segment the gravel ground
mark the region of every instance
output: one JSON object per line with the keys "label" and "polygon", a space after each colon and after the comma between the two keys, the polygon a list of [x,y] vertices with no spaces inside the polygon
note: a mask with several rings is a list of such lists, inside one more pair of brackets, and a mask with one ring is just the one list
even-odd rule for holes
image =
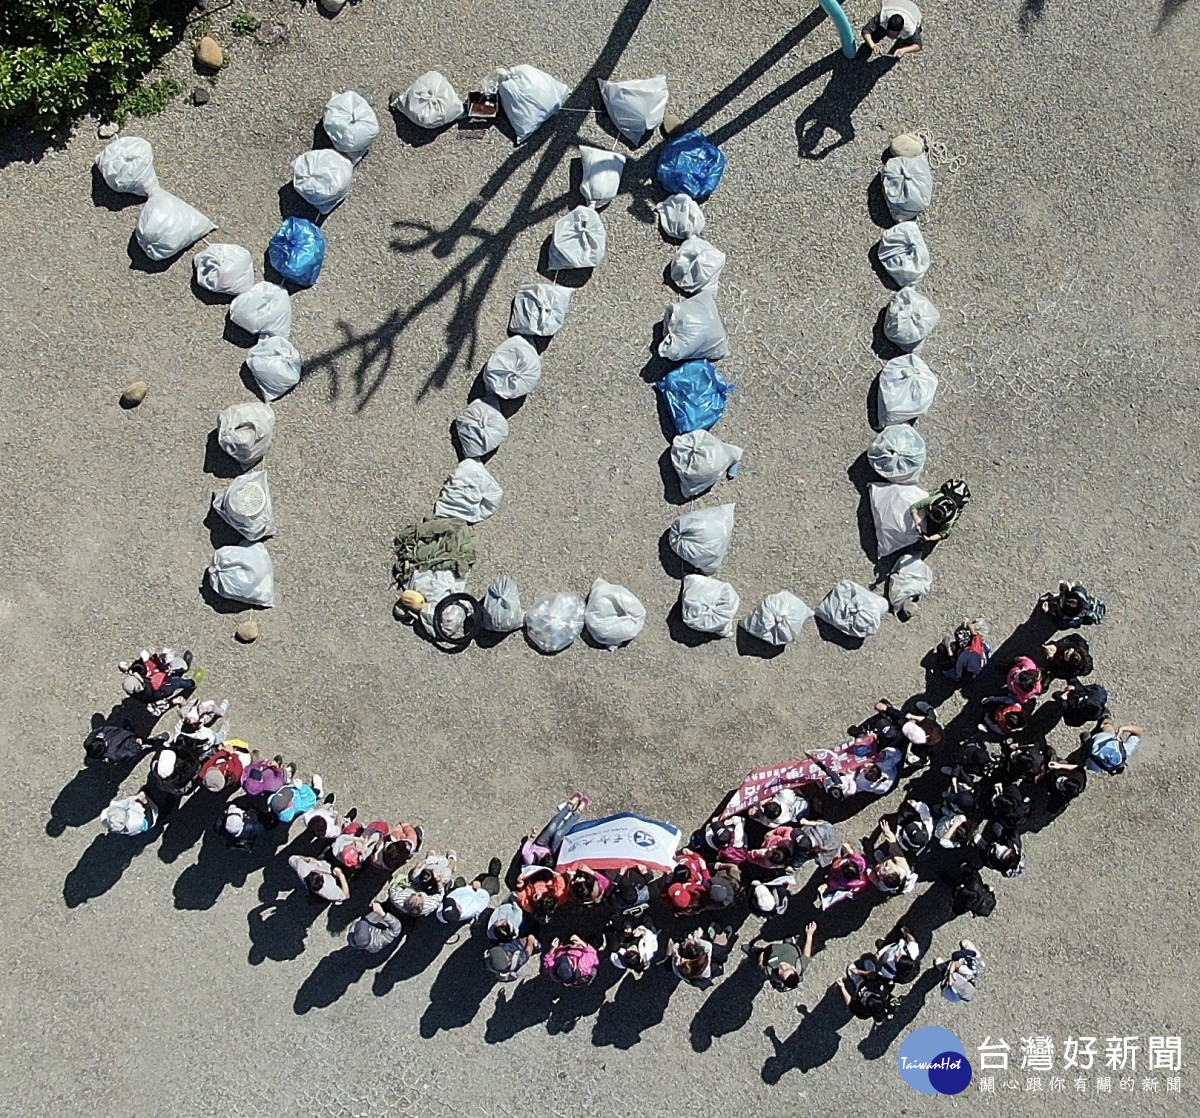
{"label": "gravel ground", "polygon": [[[252,647],[231,639],[241,614],[213,610],[198,589],[214,543],[205,509],[218,477],[206,444],[220,408],[249,397],[222,315],[191,292],[189,254],[155,270],[127,251],[137,203],[93,190],[94,124],[58,148],[4,140],[0,480],[9,497],[0,577],[0,744],[20,822],[5,831],[2,1114],[259,1115],[299,1106],[320,1115],[794,1114],[1194,1113],[1196,877],[1178,853],[1197,831],[1191,691],[1175,618],[1195,602],[1179,573],[1196,567],[1194,246],[1197,232],[1194,69],[1187,60],[1200,9],[1181,0],[1105,13],[1075,0],[928,9],[927,52],[895,69],[842,59],[829,21],[778,5],[601,1],[552,17],[520,0],[442,7],[366,0],[329,20],[313,4],[263,3],[260,38],[229,39],[230,7],[210,20],[233,54],[205,108],[180,103],[127,129],[153,142],[160,179],[257,254],[291,203],[283,185],[331,90],[356,88],[380,111],[384,132],[326,227],[330,253],[319,285],[295,298],[295,340],[306,360],[305,382],[277,406],[280,433],[268,459],[280,532],[271,543],[280,600]],[[861,910],[825,933],[799,1002],[759,988],[743,968],[706,995],[656,975],[560,996],[540,981],[494,990],[478,968],[479,942],[426,929],[374,967],[342,947],[351,904],[327,914],[287,897],[286,865],[263,849],[243,858],[205,837],[214,801],[196,799],[149,845],[101,838],[95,818],[114,788],[79,769],[88,722],[121,695],[114,661],[148,643],[191,647],[207,671],[204,693],[229,696],[234,734],[322,773],[343,806],[414,819],[474,873],[578,786],[604,811],[630,808],[693,827],[747,768],[834,741],[881,693],[899,699],[922,688],[921,656],[961,615],[984,614],[1000,636],[1024,622],[1035,596],[1064,575],[1080,577],[1110,605],[1093,650],[1119,717],[1150,728],[1141,755],[1029,843],[1030,864],[986,923],[955,920],[918,896]],[[541,657],[520,638],[447,656],[392,619],[391,538],[430,505],[454,458],[447,430],[506,325],[511,293],[532,280],[553,219],[573,206],[574,144],[613,141],[594,114],[565,112],[519,149],[501,129],[417,137],[385,113],[388,93],[435,66],[464,91],[516,60],[540,64],[574,87],[569,108],[598,105],[592,78],[667,72],[677,112],[718,139],[730,159],[706,232],[729,256],[719,296],[733,348],[721,370],[739,386],[719,434],[747,449],[743,474],[698,505],[737,500],[737,529],[723,572],[750,606],[783,586],[815,604],[839,578],[872,578],[860,540],[855,461],[867,445],[874,328],[889,293],[872,268],[880,150],[895,130],[928,128],[944,156],[925,229],[936,262],[923,285],[944,316],[924,351],[942,383],[922,427],[930,447],[929,481],[962,473],[976,494],[963,528],[935,553],[936,587],[916,617],[852,651],[807,630],[796,647],[767,659],[731,640],[690,647],[667,622],[679,588],[658,541],[674,516],[649,355],[671,252],[650,221],[656,140],[631,155],[623,194],[605,213],[610,249],[545,356],[545,375],[491,466],[506,492],[500,512],[480,529],[476,590],[504,570],[532,600],[603,577],[634,589],[650,613],[639,640],[612,655],[579,643],[557,658]],[[893,1062],[900,1038],[915,1024],[946,1024],[968,1045],[1033,1036],[1182,1036],[1182,1092],[1143,1091],[1143,1051],[1133,1095],[1023,1090],[932,1101],[902,1086]],[[846,1021],[824,987],[910,905],[938,955],[970,935],[991,965],[978,1002],[953,1008],[924,979],[887,1030]],[[138,376],[152,385],[141,408],[122,410],[119,389]],[[870,810],[844,829],[854,839],[874,822]],[[189,70],[185,46],[167,68]]]}

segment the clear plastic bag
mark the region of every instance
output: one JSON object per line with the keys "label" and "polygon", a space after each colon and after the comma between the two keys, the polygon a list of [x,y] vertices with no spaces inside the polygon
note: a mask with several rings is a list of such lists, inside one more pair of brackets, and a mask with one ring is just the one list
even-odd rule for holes
{"label": "clear plastic bag", "polygon": [[557,653],[568,647],[582,632],[585,624],[586,604],[584,598],[579,594],[564,592],[539,601],[525,616],[525,629],[529,640],[541,651],[547,653]]}

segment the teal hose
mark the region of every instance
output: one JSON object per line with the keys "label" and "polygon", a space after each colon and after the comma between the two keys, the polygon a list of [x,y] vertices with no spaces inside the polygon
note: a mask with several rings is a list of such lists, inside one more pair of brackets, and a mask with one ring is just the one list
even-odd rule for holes
{"label": "teal hose", "polygon": [[846,57],[852,59],[857,57],[858,47],[855,32],[841,4],[836,0],[819,0],[820,5],[836,26],[842,45],[843,52]]}

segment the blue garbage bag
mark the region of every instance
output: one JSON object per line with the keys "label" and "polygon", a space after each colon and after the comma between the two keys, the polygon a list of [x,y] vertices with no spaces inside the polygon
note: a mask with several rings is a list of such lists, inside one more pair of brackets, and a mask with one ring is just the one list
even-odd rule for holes
{"label": "blue garbage bag", "polygon": [[326,247],[326,237],[319,227],[307,219],[296,217],[286,217],[269,243],[269,259],[272,266],[281,276],[295,283],[308,287],[316,283],[322,268]]}
{"label": "blue garbage bag", "polygon": [[671,138],[663,147],[658,163],[657,176],[659,184],[671,194],[684,193],[699,201],[705,199],[716,190],[721,180],[727,161],[723,152],[701,132],[693,130]]}
{"label": "blue garbage bag", "polygon": [[735,386],[724,380],[713,363],[707,360],[692,360],[677,366],[656,383],[655,387],[662,395],[670,412],[677,434],[684,434],[701,429],[711,429],[725,413],[727,398]]}

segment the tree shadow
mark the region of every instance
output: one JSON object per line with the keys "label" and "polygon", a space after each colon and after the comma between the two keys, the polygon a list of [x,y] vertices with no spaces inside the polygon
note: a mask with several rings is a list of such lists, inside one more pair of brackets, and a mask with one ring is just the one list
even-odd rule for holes
{"label": "tree shadow", "polygon": [[[1184,7],[1188,0],[1162,0],[1154,32],[1158,34],[1163,31],[1166,24]],[[1040,7],[1044,0],[1026,0],[1027,4],[1035,3]]]}
{"label": "tree shadow", "polygon": [[[1027,33],[1043,18],[1046,0],[1023,0],[1022,7],[1018,17],[1018,27],[1022,32]],[[1164,0],[1164,11],[1168,3],[1182,3],[1184,0]],[[1161,25],[1163,18],[1160,12],[1159,24]]]}
{"label": "tree shadow", "polygon": [[[602,50],[567,98],[563,109],[508,155],[462,212],[444,230],[420,221],[396,221],[392,251],[402,255],[429,251],[436,259],[461,255],[431,290],[412,303],[396,309],[379,325],[362,331],[343,319],[336,324],[342,340],[306,363],[304,377],[323,375],[328,381],[331,401],[349,391],[359,412],[368,406],[394,367],[400,337],[408,327],[447,300],[452,303],[445,328],[445,353],[417,390],[417,400],[444,386],[454,368],[474,365],[478,357],[480,313],[509,252],[523,231],[557,216],[572,199],[571,190],[542,195],[561,163],[573,159],[577,148],[579,111],[594,108],[595,79],[611,75],[649,8],[650,0],[627,0]],[[688,129],[701,127],[787,56],[826,16],[818,7],[742,73],[683,123]],[[784,82],[709,135],[719,145],[782,104],[816,78],[839,65],[837,51]],[[640,220],[653,221],[657,148],[648,144],[626,163],[621,190],[633,198],[628,211]],[[532,173],[507,214],[491,229],[483,221],[485,214],[510,180],[526,166]],[[850,76],[848,98],[829,96],[844,117],[876,81]],[[402,114],[392,112],[400,139],[415,145],[433,141],[438,135],[411,130]]]}

